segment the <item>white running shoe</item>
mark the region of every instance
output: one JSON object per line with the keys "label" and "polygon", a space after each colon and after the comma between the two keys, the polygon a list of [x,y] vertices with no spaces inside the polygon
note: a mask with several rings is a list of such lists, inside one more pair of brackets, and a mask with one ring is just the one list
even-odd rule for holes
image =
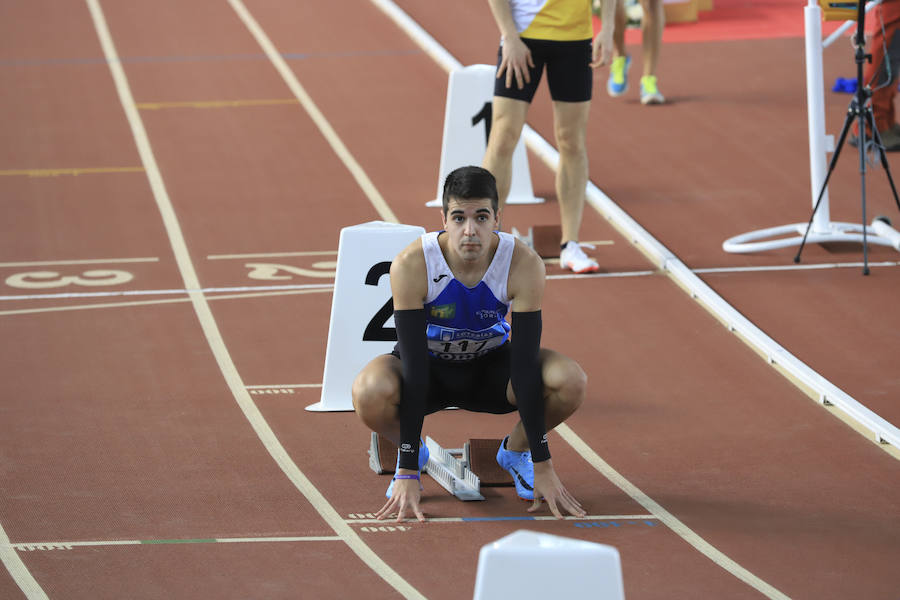
{"label": "white running shoe", "polygon": [[599,271],[599,265],[595,260],[587,256],[583,251],[580,245],[574,241],[569,241],[562,250],[560,256],[560,265],[579,274]]}

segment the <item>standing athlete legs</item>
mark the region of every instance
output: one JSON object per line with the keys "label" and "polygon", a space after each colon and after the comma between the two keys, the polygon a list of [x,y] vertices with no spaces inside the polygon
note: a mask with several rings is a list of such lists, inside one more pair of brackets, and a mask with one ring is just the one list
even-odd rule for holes
{"label": "standing athlete legs", "polygon": [[481,165],[493,174],[496,180],[499,199],[499,209],[502,211],[511,187],[512,167],[512,155],[521,135],[523,129],[530,104],[522,100],[493,96],[493,104],[492,125],[486,152]]}
{"label": "standing athlete legs", "polygon": [[578,241],[585,200],[586,187],[588,179],[588,160],[585,141],[590,102],[568,102],[554,101],[553,106],[555,135],[560,157],[559,167],[556,178],[556,190],[560,206],[562,237],[561,242]]}

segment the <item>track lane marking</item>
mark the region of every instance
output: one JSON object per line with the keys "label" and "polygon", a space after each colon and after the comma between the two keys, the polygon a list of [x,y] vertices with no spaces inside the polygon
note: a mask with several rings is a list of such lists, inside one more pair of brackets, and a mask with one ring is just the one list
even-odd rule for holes
{"label": "track lane marking", "polygon": [[48,596],[40,586],[27,568],[19,555],[10,543],[9,538],[0,523],[0,560],[12,577],[16,584],[29,600],[48,600]]}
{"label": "track lane marking", "polygon": [[[120,62],[100,4],[98,0],[86,0],[114,81],[116,89],[134,138],[178,265],[192,304],[214,357],[237,403],[264,446],[281,470],[327,523],[365,564],[397,591],[409,598],[425,598],[375,553],[343,519],[294,462],[262,415],[245,386],[227,349],[206,297],[200,290],[201,286],[190,256],[185,239],[154,156],[147,133],[135,104],[125,72]],[[241,13],[246,22],[253,22],[258,40],[269,41],[239,2],[230,0],[233,7]],[[275,56],[278,62],[290,74],[281,56]],[[295,93],[303,91],[297,82]],[[268,41],[267,53],[273,50]],[[384,216],[393,215],[388,208]]]}
{"label": "track lane marking", "polygon": [[318,388],[322,387],[323,383],[310,383],[308,384],[297,384],[275,385],[250,385],[246,386],[247,389],[252,390],[279,389],[288,389],[311,388]]}
{"label": "track lane marking", "polygon": [[99,259],[61,260],[37,261],[5,262],[0,262],[0,268],[43,266],[74,265],[99,264],[141,263],[159,262],[159,257],[140,257],[136,258],[121,258]]}
{"label": "track lane marking", "polygon": [[68,550],[81,547],[128,546],[143,545],[165,545],[227,543],[283,543],[337,541],[343,541],[340,536],[275,536],[271,537],[215,538],[177,539],[179,538],[136,540],[98,540],[76,541],[28,542],[17,542],[6,545],[20,552],[28,552],[52,550]]}
{"label": "track lane marking", "polygon": [[207,260],[228,260],[237,259],[260,258],[298,257],[313,256],[335,256],[339,253],[336,251],[308,251],[286,252],[257,253],[245,254],[234,254],[212,255],[207,256]]}
{"label": "track lane marking", "polygon": [[137,103],[136,106],[139,110],[157,110],[175,108],[194,108],[198,109],[219,108],[231,108],[265,106],[290,105],[295,105],[300,102],[296,99],[258,99],[256,100],[218,100],[196,101],[151,102],[145,102]]}
{"label": "track lane marking", "polygon": [[[165,545],[227,543],[277,543],[343,541],[341,536],[290,536],[203,538],[169,538],[134,540],[96,540],[23,542],[7,543],[2,547],[7,549],[11,548],[19,552],[28,552],[58,550],[69,550],[82,547],[130,546],[143,545]],[[650,521],[658,521],[657,516],[650,514],[633,514],[631,515],[590,515],[583,517],[575,517],[569,516],[559,519],[551,515],[535,515],[476,517],[436,517],[428,519],[428,523],[443,524],[475,524],[491,522],[528,521],[545,522],[555,522],[566,521],[575,523],[604,522],[614,521],[629,524],[644,524],[651,525]],[[386,519],[380,520],[366,516],[351,517],[344,520],[350,525],[396,525],[396,521]],[[365,516],[369,513],[358,513]]]}
{"label": "track lane marking", "polygon": [[331,291],[335,284],[322,284],[302,284],[246,286],[216,287],[193,289],[182,289],[178,288],[149,290],[128,290],[93,292],[84,292],[10,295],[0,296],[0,301],[34,300],[65,299],[128,296],[159,295],[185,295],[195,292],[206,294],[219,293],[314,290]]}
{"label": "track lane marking", "polygon": [[262,49],[289,88],[302,105],[331,147],[344,164],[384,221],[395,223],[399,222],[397,218],[368,176],[350,152],[286,63],[282,54],[277,51],[274,45],[255,19],[246,8],[241,0],[228,0],[230,4]]}
{"label": "track lane marking", "polygon": [[[31,309],[21,309],[0,311],[0,316],[6,316],[83,310],[117,308],[169,304],[192,302],[189,297],[181,298],[140,301],[117,302]],[[330,292],[330,289],[312,289],[308,290],[296,290],[250,293],[226,294],[208,297],[206,301],[231,300],[289,295],[299,295],[317,293]]]}
{"label": "track lane marking", "polygon": [[0,177],[6,177],[25,176],[34,178],[41,177],[55,177],[64,175],[75,176],[90,174],[138,173],[144,173],[144,167],[100,167],[98,168],[44,168],[22,169],[14,169],[0,170]]}
{"label": "track lane marking", "polygon": [[[480,517],[427,517],[427,523],[464,524],[495,522],[525,521],[570,522],[609,521],[644,521],[659,520],[655,514],[637,514],[635,515],[591,515],[584,517],[565,516],[562,520],[552,515],[532,515]],[[393,520],[387,519],[379,520],[375,518],[351,518],[346,521],[351,524],[391,524],[396,523],[396,514],[393,514]],[[415,524],[415,520],[405,521]]]}

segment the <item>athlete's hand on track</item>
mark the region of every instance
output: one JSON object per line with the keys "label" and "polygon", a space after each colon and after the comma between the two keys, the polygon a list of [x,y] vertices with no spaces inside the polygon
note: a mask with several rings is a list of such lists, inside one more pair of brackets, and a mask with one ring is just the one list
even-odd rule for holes
{"label": "athlete's hand on track", "polygon": [[613,39],[613,27],[608,27],[604,24],[600,32],[595,37],[592,44],[592,61],[589,65],[593,68],[597,68],[605,65],[611,62],[614,48]]}
{"label": "athlete's hand on track", "polygon": [[534,512],[540,509],[541,503],[541,497],[546,500],[551,511],[559,520],[563,518],[561,510],[564,510],[573,516],[584,517],[586,513],[577,499],[568,492],[556,474],[551,460],[534,463],[535,482],[534,489],[534,502],[527,512]]}
{"label": "athlete's hand on track", "polygon": [[505,87],[511,88],[514,78],[518,89],[523,89],[525,84],[530,82],[530,73],[529,68],[535,67],[530,50],[518,36],[512,36],[504,39],[501,48],[501,61],[497,71],[497,78],[505,77]]}
{"label": "athlete's hand on track", "polygon": [[394,481],[393,488],[393,495],[375,515],[376,519],[382,520],[388,517],[393,513],[397,513],[397,522],[403,522],[407,512],[411,518],[414,516],[421,522],[425,522],[425,517],[419,505],[421,493],[420,481],[415,479],[399,479]]}

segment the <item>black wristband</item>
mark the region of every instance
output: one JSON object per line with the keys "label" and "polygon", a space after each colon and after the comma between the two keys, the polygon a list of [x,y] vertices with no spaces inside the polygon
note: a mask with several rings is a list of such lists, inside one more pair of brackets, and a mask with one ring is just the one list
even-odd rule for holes
{"label": "black wristband", "polygon": [[397,346],[402,365],[402,381],[401,398],[399,408],[400,438],[399,468],[418,470],[418,451],[426,404],[429,376],[428,354],[425,332],[425,309],[394,310],[394,318],[398,340]]}
{"label": "black wristband", "polygon": [[510,368],[510,379],[516,399],[519,414],[528,440],[533,462],[542,462],[551,458],[546,438],[544,391],[539,353],[542,325],[541,310],[530,312],[512,312],[512,328]]}

